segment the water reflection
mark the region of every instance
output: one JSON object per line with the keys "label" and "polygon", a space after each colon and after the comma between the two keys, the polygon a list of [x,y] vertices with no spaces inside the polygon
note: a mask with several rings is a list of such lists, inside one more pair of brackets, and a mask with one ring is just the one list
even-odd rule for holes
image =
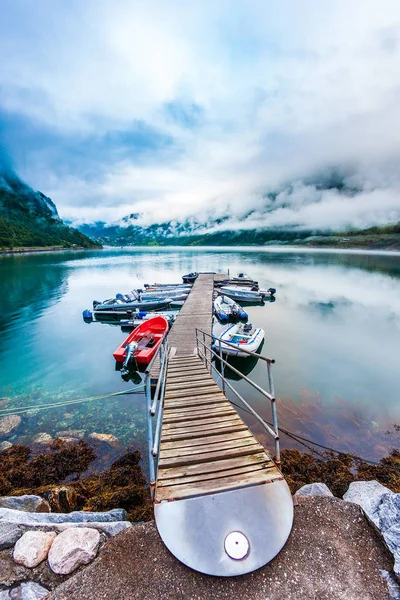
{"label": "water reflection", "polygon": [[[125,449],[132,441],[143,450],[146,443],[144,393],[84,402],[35,412],[35,405],[87,398],[130,389],[133,381],[124,382],[115,368],[112,352],[126,336],[117,324],[101,323],[84,324],[81,310],[91,307],[92,299],[109,297],[152,282],[179,281],[182,274],[190,271],[247,272],[264,287],[277,287],[276,302],[248,307],[249,321],[267,331],[262,353],[277,360],[273,368],[280,423],[283,427],[320,443],[359,453],[368,458],[378,458],[400,443],[393,423],[400,422],[398,357],[400,353],[400,256],[279,250],[267,248],[161,249],[111,250],[8,257],[0,258],[0,397],[10,398],[3,407],[32,406],[30,413],[23,413],[21,423],[9,437],[10,441],[31,443],[35,433],[47,432],[54,436],[64,431],[83,430],[86,438],[93,432],[114,434]],[[227,371],[228,379],[264,417],[270,421],[269,403],[232,372]],[[231,359],[258,384],[265,387],[268,381],[265,363],[254,359]],[[244,419],[265,442],[264,434],[250,414],[242,412]],[[282,435],[283,444],[291,448],[296,442]]]}

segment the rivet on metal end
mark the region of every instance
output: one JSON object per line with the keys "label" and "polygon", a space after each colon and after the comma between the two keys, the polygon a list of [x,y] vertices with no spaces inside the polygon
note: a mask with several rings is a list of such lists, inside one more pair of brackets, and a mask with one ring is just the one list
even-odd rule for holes
{"label": "rivet on metal end", "polygon": [[243,533],[236,531],[230,533],[226,536],[224,544],[227,555],[234,560],[242,560],[248,555],[250,548],[249,542],[247,538]]}

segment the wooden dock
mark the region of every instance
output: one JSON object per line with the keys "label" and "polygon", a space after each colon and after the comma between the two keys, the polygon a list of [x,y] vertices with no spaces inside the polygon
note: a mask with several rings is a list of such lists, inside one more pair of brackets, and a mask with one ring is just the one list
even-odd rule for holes
{"label": "wooden dock", "polygon": [[269,482],[283,477],[271,458],[257,441],[220,389],[198,356],[177,356],[169,360],[164,401],[164,414],[161,436],[156,493],[156,502],[179,499]]}
{"label": "wooden dock", "polygon": [[[170,551],[186,565],[203,573],[220,576],[236,576],[256,570],[276,556],[286,541],[292,527],[293,505],[289,488],[280,471],[268,453],[256,439],[210,374],[211,354],[210,345],[212,330],[212,309],[214,282],[226,279],[226,275],[200,274],[197,279],[168,336],[169,352],[165,378],[162,383],[162,411],[157,426],[157,450],[153,448],[152,453],[157,463],[153,487],[154,513],[159,534]],[[200,347],[200,356],[196,342],[196,328],[204,333],[207,349]]]}

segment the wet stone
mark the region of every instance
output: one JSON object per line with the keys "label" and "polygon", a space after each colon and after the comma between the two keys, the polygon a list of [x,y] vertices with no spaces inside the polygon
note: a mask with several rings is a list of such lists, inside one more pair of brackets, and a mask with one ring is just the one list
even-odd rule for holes
{"label": "wet stone", "polygon": [[10,442],[8,441],[4,441],[0,443],[0,452],[2,452],[2,451],[12,447],[14,445]]}
{"label": "wet stone", "polygon": [[21,495],[23,496],[18,496],[0,497],[0,508],[5,508],[27,512],[50,512],[50,507],[48,503],[44,499],[39,496],[33,495]]}
{"label": "wet stone", "polygon": [[53,438],[47,433],[46,432],[42,432],[37,434],[33,437],[32,441],[34,444],[43,445],[47,445],[53,442]]}
{"label": "wet stone", "polygon": [[127,512],[123,509],[115,509],[105,512],[76,511],[69,513],[31,513],[9,509],[0,508],[0,527],[1,525],[1,520],[8,521],[10,526],[15,523],[24,525],[39,524],[66,523],[89,522],[106,522],[123,521],[128,520]]}

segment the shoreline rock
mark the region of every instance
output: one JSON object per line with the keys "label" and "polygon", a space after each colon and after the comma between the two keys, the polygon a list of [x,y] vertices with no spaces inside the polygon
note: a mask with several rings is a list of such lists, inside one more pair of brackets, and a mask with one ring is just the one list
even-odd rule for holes
{"label": "shoreline rock", "polygon": [[16,563],[24,565],[25,567],[32,568],[37,566],[47,558],[51,546],[57,534],[53,532],[32,531],[28,531],[16,542],[13,553],[13,558]]}
{"label": "shoreline rock", "polygon": [[80,566],[91,562],[95,557],[100,544],[101,538],[100,534],[97,530],[88,528],[70,528],[59,534],[53,543],[49,551],[48,560],[50,567],[55,573],[63,575],[70,574]]}
{"label": "shoreline rock", "polygon": [[13,431],[18,428],[21,423],[22,419],[19,415],[9,415],[0,419],[0,437],[2,437],[9,434]]}

